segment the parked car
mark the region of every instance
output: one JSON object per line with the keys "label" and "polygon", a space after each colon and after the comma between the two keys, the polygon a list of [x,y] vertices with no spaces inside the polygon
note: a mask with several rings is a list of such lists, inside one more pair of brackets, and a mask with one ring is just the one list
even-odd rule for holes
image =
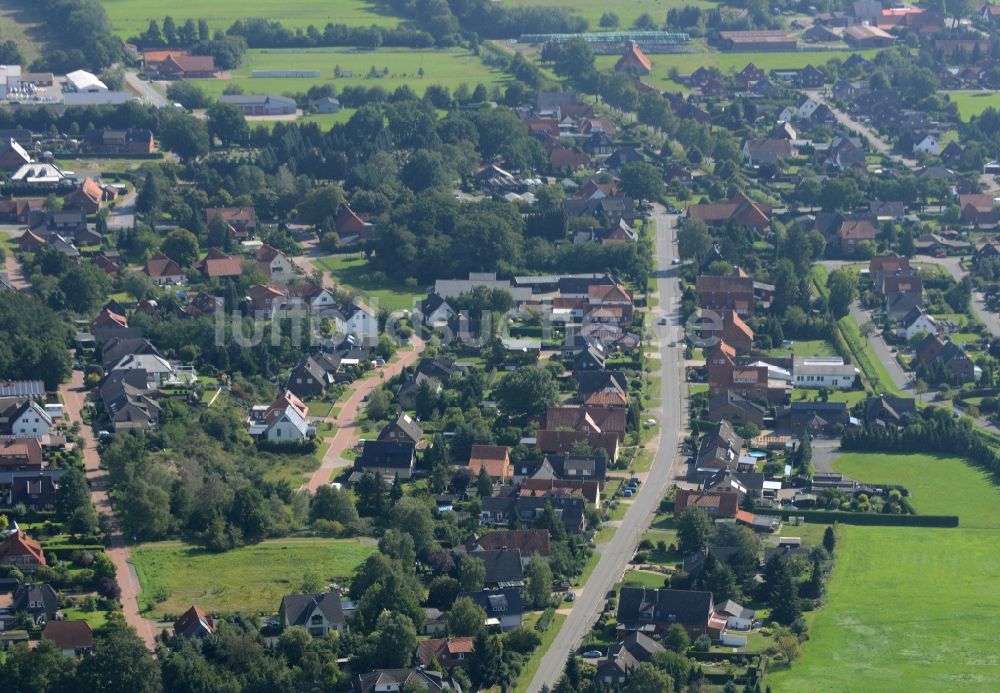
{"label": "parked car", "polygon": [[566,597],[565,595],[565,600],[569,602],[574,602],[575,600],[575,596],[576,596],[574,592],[567,592]]}
{"label": "parked car", "polygon": [[626,488],[623,492],[623,496],[626,497],[631,497],[635,494],[634,493],[633,489],[629,488]]}
{"label": "parked car", "polygon": [[590,650],[582,653],[581,657],[589,659],[594,659],[603,657],[603,653],[599,651],[595,650]]}

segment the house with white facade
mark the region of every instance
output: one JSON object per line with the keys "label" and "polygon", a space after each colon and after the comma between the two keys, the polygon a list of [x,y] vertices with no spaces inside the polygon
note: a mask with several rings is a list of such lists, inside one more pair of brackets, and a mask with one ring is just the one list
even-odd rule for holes
{"label": "house with white facade", "polygon": [[810,356],[806,357],[796,357],[793,361],[793,386],[801,388],[849,389],[853,387],[860,372],[858,368],[850,364],[845,364],[842,358],[836,357]]}
{"label": "house with white facade", "polygon": [[51,429],[54,425],[53,419],[43,406],[31,398],[6,398],[0,400],[0,433],[17,437],[28,437],[40,439],[49,435]]}
{"label": "house with white facade", "polygon": [[286,443],[290,444],[301,443],[315,436],[315,427],[308,424],[308,407],[289,390],[285,390],[271,405],[257,405],[252,408],[247,421],[250,434],[257,439],[279,444]]}
{"label": "house with white facade", "polygon": [[176,380],[177,372],[174,366],[159,354],[128,354],[112,367],[109,371],[128,370],[145,370],[147,381],[147,389],[151,390],[159,388],[165,384]]}
{"label": "house with white facade", "polygon": [[941,147],[937,138],[932,135],[928,135],[913,147],[914,153],[924,153],[936,156],[941,153]]}
{"label": "house with white facade", "polygon": [[909,341],[919,334],[935,335],[942,331],[940,323],[932,316],[927,313],[920,307],[914,307],[903,319],[900,323],[896,333]]}

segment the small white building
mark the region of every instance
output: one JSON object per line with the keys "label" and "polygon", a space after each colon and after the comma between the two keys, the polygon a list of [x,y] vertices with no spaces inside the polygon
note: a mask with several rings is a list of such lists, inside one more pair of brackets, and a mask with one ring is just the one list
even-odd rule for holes
{"label": "small white building", "polygon": [[107,85],[103,82],[94,74],[83,70],[77,70],[66,74],[65,90],[80,93],[87,92],[92,93],[109,91]]}
{"label": "small white building", "polygon": [[912,339],[919,334],[937,335],[941,330],[941,326],[935,318],[927,313],[921,308],[915,307],[904,317],[897,329],[897,334],[904,337],[908,341]]}
{"label": "small white building", "polygon": [[251,410],[247,421],[250,433],[253,437],[275,443],[301,443],[315,436],[315,427],[308,424],[308,407],[290,391],[286,390],[271,405],[255,405]]}
{"label": "small white building", "polygon": [[147,389],[158,389],[163,385],[176,379],[176,371],[169,361],[156,354],[130,354],[123,357],[111,370],[144,370],[147,378]]}
{"label": "small white building", "polygon": [[854,365],[846,364],[840,357],[830,357],[810,356],[808,357],[796,357],[793,362],[793,383],[794,387],[808,388],[849,389],[853,387],[860,372]]}
{"label": "small white building", "polygon": [[927,135],[926,137],[914,146],[913,153],[924,153],[936,156],[940,154],[941,148],[939,141],[932,135]]}

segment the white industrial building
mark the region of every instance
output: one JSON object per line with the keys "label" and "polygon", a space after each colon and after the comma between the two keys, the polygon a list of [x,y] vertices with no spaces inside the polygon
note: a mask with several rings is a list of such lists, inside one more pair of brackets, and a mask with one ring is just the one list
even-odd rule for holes
{"label": "white industrial building", "polygon": [[859,369],[852,365],[844,363],[843,359],[836,357],[808,356],[810,357],[796,357],[793,362],[793,383],[795,387],[809,388],[849,389],[854,386],[856,380],[860,373]]}
{"label": "white industrial building", "polygon": [[97,76],[84,70],[77,70],[67,74],[65,83],[66,91],[77,92],[105,92],[109,91],[107,85],[100,80]]}
{"label": "white industrial building", "polygon": [[0,65],[0,90],[2,90],[2,96],[6,97],[8,92],[15,92],[20,89],[22,77],[21,65]]}

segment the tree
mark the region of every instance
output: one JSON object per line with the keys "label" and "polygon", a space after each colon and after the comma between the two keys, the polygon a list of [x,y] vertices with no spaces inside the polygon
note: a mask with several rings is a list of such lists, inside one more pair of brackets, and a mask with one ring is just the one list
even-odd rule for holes
{"label": "tree", "polygon": [[397,668],[409,666],[411,662],[418,643],[417,633],[414,624],[408,616],[397,612],[386,611],[379,616],[376,626],[377,630],[376,635],[378,647],[379,658],[383,667]]}
{"label": "tree", "polygon": [[619,26],[620,20],[617,14],[613,12],[604,12],[600,18],[599,23],[602,28],[615,28]]}
{"label": "tree", "polygon": [[424,560],[437,546],[434,536],[434,523],[430,509],[425,501],[412,497],[404,497],[394,506],[392,514],[392,526],[412,537],[417,558]]}
{"label": "tree", "polygon": [[828,302],[831,313],[838,319],[845,316],[849,313],[851,304],[857,296],[857,284],[853,277],[846,271],[842,269],[837,269],[830,273],[826,282],[829,295]]}
{"label": "tree", "polygon": [[471,592],[481,590],[484,584],[486,571],[484,561],[470,554],[464,554],[459,557],[458,564],[458,578],[463,591]]}
{"label": "tree", "polygon": [[635,199],[659,200],[663,196],[664,190],[663,177],[661,172],[654,166],[644,161],[635,161],[622,166],[620,176],[624,190]]}
{"label": "tree", "polygon": [[398,561],[405,570],[414,570],[416,555],[413,540],[411,536],[396,529],[389,528],[379,540],[379,550],[386,555]]}
{"label": "tree", "polygon": [[653,691],[670,691],[674,690],[672,681],[668,674],[659,670],[650,663],[644,663],[633,669],[625,685],[622,689],[622,693],[649,693]]}
{"label": "tree", "polygon": [[974,13],[977,6],[976,0],[944,0],[946,10],[953,19],[953,26],[958,27],[960,19],[968,17]]}
{"label": "tree", "polygon": [[801,605],[787,557],[781,554],[775,554],[768,562],[765,567],[763,588],[771,608],[771,619],[785,625],[790,625],[801,616]]}
{"label": "tree", "polygon": [[161,251],[183,267],[188,267],[198,260],[200,253],[198,238],[192,232],[179,227],[168,234],[161,245]]}
{"label": "tree", "polygon": [[832,555],[836,545],[836,538],[834,530],[832,526],[828,526],[824,532],[822,543],[825,550]]}
{"label": "tree", "polygon": [[310,519],[314,521],[320,519],[339,522],[346,526],[357,524],[359,518],[353,497],[350,491],[338,489],[331,486],[325,485],[318,488],[310,503]]}
{"label": "tree", "polygon": [[499,679],[503,655],[503,646],[502,639],[498,636],[491,636],[482,630],[476,637],[474,645],[474,652],[471,659],[469,670],[472,680],[482,688],[488,688]]}
{"label": "tree", "polygon": [[477,494],[481,497],[486,497],[491,495],[493,490],[493,483],[487,471],[485,466],[480,468],[476,481]]}
{"label": "tree", "polygon": [[226,148],[232,143],[243,144],[249,140],[249,127],[241,110],[233,104],[215,102],[206,111],[208,132],[211,137],[219,139]]}
{"label": "tree", "polygon": [[88,261],[74,266],[59,280],[59,286],[65,298],[66,307],[77,312],[83,313],[90,312],[98,308],[111,288],[109,277],[105,272]]}
{"label": "tree", "polygon": [[447,575],[439,575],[429,584],[427,603],[431,606],[440,610],[446,611],[452,608],[457,596],[461,591],[461,584],[454,578]]}
{"label": "tree", "polygon": [[689,506],[682,511],[677,521],[677,531],[678,547],[681,552],[686,555],[699,551],[706,547],[713,528],[713,523],[707,512],[701,507]]}
{"label": "tree", "polygon": [[678,232],[678,251],[681,258],[699,263],[712,250],[712,237],[706,224],[701,219],[686,219],[682,224]]}
{"label": "tree", "polygon": [[468,597],[460,597],[454,603],[448,612],[447,618],[449,633],[454,637],[475,637],[485,630],[486,611]]}
{"label": "tree", "polygon": [[691,641],[685,628],[679,624],[672,624],[667,630],[664,636],[663,645],[666,649],[674,652],[683,654],[691,647]]}
{"label": "tree", "polygon": [[64,472],[59,481],[59,486],[56,496],[55,506],[58,517],[63,521],[67,520],[78,508],[90,505],[89,487],[85,476],[79,468],[71,466]]}
{"label": "tree", "polygon": [[811,438],[808,432],[805,432],[800,439],[800,443],[795,453],[795,462],[802,474],[810,476],[811,463],[812,457],[811,442]]}
{"label": "tree", "polygon": [[547,606],[551,598],[553,579],[552,569],[547,561],[537,554],[530,561],[526,571],[526,595],[530,604],[536,609],[541,609]]}
{"label": "tree", "polygon": [[185,108],[191,110],[203,108],[208,105],[208,99],[204,92],[198,84],[185,80],[180,80],[171,83],[167,89],[167,96],[172,102],[179,103]]}
{"label": "tree", "polygon": [[133,693],[157,693],[160,689],[160,670],[157,662],[153,659],[143,643],[131,628],[123,623],[110,622],[96,639],[92,656],[85,658],[78,667],[77,690],[86,690],[95,693],[115,693],[128,690]]}
{"label": "tree", "polygon": [[494,390],[494,395],[504,412],[513,417],[524,417],[541,415],[558,400],[558,386],[549,370],[530,366],[523,366],[503,376]]}

